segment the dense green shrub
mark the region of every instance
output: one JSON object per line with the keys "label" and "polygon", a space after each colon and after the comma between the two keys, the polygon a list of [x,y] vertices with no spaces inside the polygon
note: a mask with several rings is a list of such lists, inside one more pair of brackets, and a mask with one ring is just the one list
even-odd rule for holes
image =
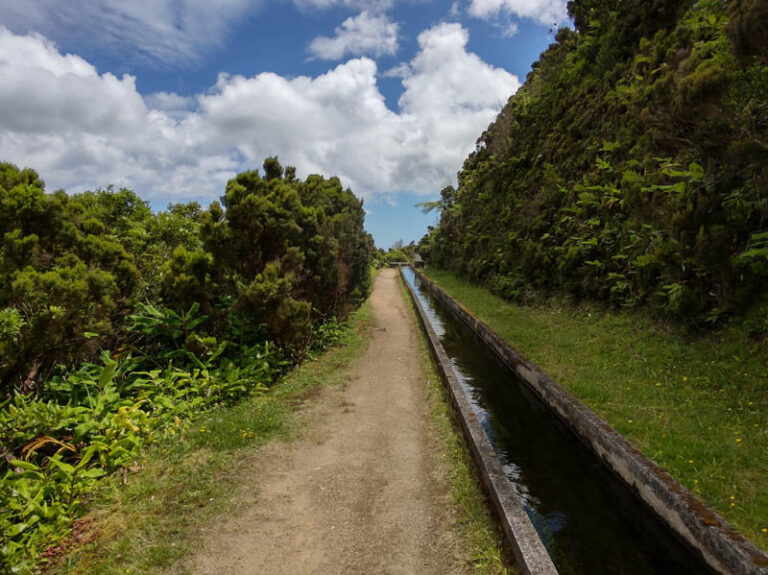
{"label": "dense green shrub", "polygon": [[308,352],[316,352],[339,339],[339,319],[368,296],[372,238],[364,231],[362,203],[336,179],[314,175],[300,182],[291,167],[284,170],[275,157],[264,162],[264,177],[251,170],[229,181],[223,198],[205,210],[197,203],[170,205],[167,211],[155,214],[132,191],[108,189],[69,196],[60,191],[49,194],[35,172],[0,162],[0,392],[0,572],[32,573],[42,552],[65,536],[100,477],[135,466],[144,448],[158,437],[177,434],[196,413],[264,390]]}
{"label": "dense green shrub", "polygon": [[363,229],[364,214],[361,202],[348,190],[343,189],[338,179],[311,175],[303,182],[296,179],[291,168],[284,170],[274,157],[265,161],[265,178],[254,171],[242,173],[228,183],[221,204],[215,203],[202,216],[201,230],[205,248],[214,257],[211,279],[218,287],[209,294],[226,293],[236,298],[236,307],[265,326],[270,337],[285,346],[302,348],[306,343],[309,324],[318,319],[344,314],[366,297],[370,288],[370,262],[373,246],[371,237]]}
{"label": "dense green shrub", "polygon": [[111,190],[68,196],[62,192],[45,193],[42,182],[32,170],[20,170],[9,164],[0,164],[0,233],[3,239],[0,249],[0,309],[19,316],[22,320],[14,337],[0,339],[0,391],[14,387],[28,392],[44,379],[57,362],[71,362],[91,352],[88,347],[89,334],[97,334],[106,341],[114,336],[117,322],[129,309],[141,277],[131,248],[139,252],[143,245],[134,239],[132,232],[151,216],[149,209],[132,192]]}

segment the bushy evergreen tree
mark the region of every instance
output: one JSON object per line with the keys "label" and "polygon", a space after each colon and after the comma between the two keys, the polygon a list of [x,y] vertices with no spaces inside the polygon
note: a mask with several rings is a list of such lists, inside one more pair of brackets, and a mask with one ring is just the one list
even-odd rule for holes
{"label": "bushy evergreen tree", "polygon": [[62,191],[46,194],[43,182],[35,172],[4,163],[0,165],[0,390],[35,390],[57,363],[69,364],[93,357],[100,347],[113,348],[128,341],[123,320],[139,302],[165,305],[181,315],[197,304],[208,319],[199,328],[203,335],[234,340],[237,345],[252,345],[268,337],[293,352],[300,352],[309,340],[312,325],[334,316],[342,316],[368,295],[372,238],[363,229],[364,214],[361,202],[336,179],[314,175],[300,182],[293,168],[283,169],[276,157],[265,160],[263,178],[257,171],[243,172],[228,183],[222,199],[205,210],[196,202],[170,205],[167,211],[153,214],[146,203],[130,190],[111,188],[69,196]]}

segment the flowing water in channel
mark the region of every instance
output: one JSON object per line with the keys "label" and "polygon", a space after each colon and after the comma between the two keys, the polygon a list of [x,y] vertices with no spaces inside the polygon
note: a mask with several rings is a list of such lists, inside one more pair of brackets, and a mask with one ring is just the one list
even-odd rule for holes
{"label": "flowing water in channel", "polygon": [[456,370],[463,388],[494,447],[505,472],[523,501],[527,512],[561,575],[615,573],[625,575],[711,573],[640,500],[592,454],[497,356],[460,321],[441,308],[426,290],[420,287],[411,269],[403,268],[405,280],[416,287],[415,291]]}

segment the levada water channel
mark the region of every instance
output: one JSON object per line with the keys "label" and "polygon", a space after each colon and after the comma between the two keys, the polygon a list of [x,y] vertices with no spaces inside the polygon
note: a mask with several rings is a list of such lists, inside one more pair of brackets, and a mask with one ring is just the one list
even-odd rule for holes
{"label": "levada water channel", "polygon": [[411,269],[403,268],[404,279],[412,286],[459,377],[460,382],[493,446],[507,476],[522,500],[524,507],[560,574],[660,574],[711,573],[710,569],[687,549],[666,526],[543,404],[517,375],[511,370],[462,322],[443,309],[419,283]]}

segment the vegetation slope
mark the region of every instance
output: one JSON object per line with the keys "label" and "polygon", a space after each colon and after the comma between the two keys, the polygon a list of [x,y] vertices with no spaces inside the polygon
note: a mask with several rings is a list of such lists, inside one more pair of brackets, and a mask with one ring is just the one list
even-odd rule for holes
{"label": "vegetation slope", "polygon": [[[521,87],[483,134],[458,175],[458,186],[443,188],[440,200],[421,207],[440,210],[440,222],[420,241],[419,250],[431,266],[430,274],[685,484],[708,501],[761,546],[766,544],[764,481],[766,461],[764,418],[768,404],[768,376],[764,359],[768,350],[768,15],[768,1],[755,0],[572,0],[568,6],[575,28],[561,28]],[[466,278],[511,301],[534,305],[507,306],[456,278]],[[601,307],[634,308],[628,313],[593,313]],[[565,298],[584,304],[576,308],[562,305]]]}
{"label": "vegetation slope", "polygon": [[439,223],[421,242],[421,252],[435,265],[460,272],[507,298],[521,298],[531,293],[558,291],[624,306],[646,306],[697,326],[752,309],[747,326],[755,334],[767,330],[765,301],[768,265],[768,3],[760,0],[572,0],[568,7],[576,29],[561,28],[526,80],[481,137],[459,174],[457,189],[445,187],[440,201],[425,206],[442,210]]}

